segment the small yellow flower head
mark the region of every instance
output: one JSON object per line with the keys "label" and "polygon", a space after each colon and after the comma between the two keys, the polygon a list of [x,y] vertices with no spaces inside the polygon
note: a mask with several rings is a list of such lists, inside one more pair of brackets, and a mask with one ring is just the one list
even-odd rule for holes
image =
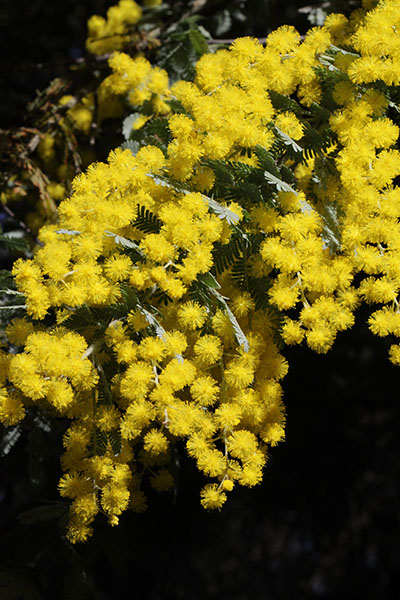
{"label": "small yellow flower head", "polygon": [[252,383],[254,377],[254,373],[251,368],[247,365],[245,365],[243,361],[239,359],[232,359],[228,364],[224,374],[226,380],[229,385],[234,388],[239,388],[246,387]]}
{"label": "small yellow flower head", "polygon": [[165,492],[169,491],[173,488],[174,484],[174,479],[171,473],[166,469],[162,469],[151,477],[150,480],[151,485],[156,491],[161,492]]}
{"label": "small yellow flower head", "polygon": [[221,488],[224,492],[228,492],[232,491],[234,487],[234,483],[232,480],[228,479],[224,479],[221,483]]}
{"label": "small yellow flower head", "polygon": [[87,523],[91,523],[96,515],[99,511],[97,496],[92,492],[87,494],[79,496],[75,499],[71,505],[70,511],[72,515],[77,517],[77,519],[83,522]]}
{"label": "small yellow flower head", "polygon": [[128,34],[130,26],[136,24],[140,19],[142,15],[142,10],[138,4],[133,0],[120,0],[118,4],[110,7],[107,12],[107,20],[98,15],[93,15],[88,22],[88,38],[86,44],[87,50],[95,55],[103,54],[122,47],[129,41],[130,37]]}
{"label": "small yellow flower head", "polygon": [[65,474],[60,480],[58,487],[61,496],[73,499],[78,497],[82,497],[92,491],[92,482],[86,477],[76,472]]}
{"label": "small yellow flower head", "polygon": [[131,492],[130,501],[129,505],[132,510],[137,513],[144,513],[147,509],[147,499],[144,493],[139,490]]}
{"label": "small yellow flower head", "polygon": [[110,485],[108,484],[102,488],[101,495],[101,503],[102,507],[107,514],[112,515],[119,515],[127,508],[129,501],[130,495],[128,490],[122,486],[116,485]]}
{"label": "small yellow flower head", "polygon": [[220,339],[218,337],[211,335],[206,335],[199,338],[195,344],[193,348],[197,360],[202,366],[206,367],[210,366],[214,364],[221,358],[222,354],[222,348]]}
{"label": "small yellow flower head", "polygon": [[11,392],[9,395],[4,388],[0,388],[0,421],[3,425],[10,426],[14,425],[21,421],[25,416],[25,409],[21,399],[16,392]]}
{"label": "small yellow flower head", "polygon": [[290,52],[294,50],[300,41],[300,36],[298,32],[292,26],[284,25],[269,34],[266,43],[266,49],[274,52],[278,52],[280,54],[285,54]]}
{"label": "small yellow flower head", "polygon": [[237,317],[242,317],[246,315],[251,311],[254,311],[255,307],[255,303],[251,296],[248,292],[244,292],[237,295],[233,298],[232,303],[232,309],[234,313]]}
{"label": "small yellow flower head", "polygon": [[224,456],[220,451],[210,448],[198,453],[197,462],[197,466],[206,476],[213,477],[221,477],[226,470],[226,460]]}
{"label": "small yellow flower head", "polygon": [[234,457],[244,461],[249,457],[251,457],[257,450],[257,439],[255,435],[249,431],[245,430],[238,430],[228,437],[228,449],[230,454]]}
{"label": "small yellow flower head", "polygon": [[391,362],[395,365],[400,365],[400,345],[398,344],[392,344],[389,350],[389,357]]}
{"label": "small yellow flower head", "polygon": [[314,350],[319,353],[326,353],[331,347],[334,341],[335,337],[335,331],[331,328],[322,323],[317,325],[310,330],[306,333],[306,338],[308,346]]}
{"label": "small yellow flower head", "polygon": [[49,382],[46,395],[48,402],[58,410],[62,412],[63,411],[71,406],[74,400],[74,396],[72,388],[65,380],[57,380]]}
{"label": "small yellow flower head", "polygon": [[290,112],[287,112],[278,114],[275,121],[278,128],[294,140],[298,140],[302,137],[303,133],[303,126],[294,114]]}
{"label": "small yellow flower head", "polygon": [[239,424],[242,414],[241,408],[238,404],[234,403],[224,403],[218,407],[215,411],[216,420],[218,424],[221,429],[227,428],[228,430],[232,430],[235,426]]}
{"label": "small yellow flower head", "polygon": [[204,406],[208,406],[214,404],[217,399],[219,395],[219,389],[216,381],[211,377],[207,375],[196,378],[190,387],[191,396],[195,401]]}
{"label": "small yellow flower head", "polygon": [[67,531],[67,538],[72,544],[85,542],[93,535],[93,528],[86,525],[74,519],[68,524]]}
{"label": "small yellow flower head", "polygon": [[127,318],[127,323],[129,326],[134,332],[138,332],[143,329],[147,327],[148,327],[148,323],[145,317],[141,312],[137,311],[130,311]]}
{"label": "small yellow flower head", "polygon": [[10,342],[14,344],[19,346],[23,346],[27,339],[30,334],[34,332],[34,327],[32,323],[28,321],[24,318],[15,318],[6,328],[6,334]]}
{"label": "small yellow flower head", "polygon": [[168,354],[174,356],[183,354],[187,347],[187,340],[185,336],[182,332],[173,330],[175,331],[170,331],[165,333],[164,340]]}
{"label": "small yellow flower head", "polygon": [[120,413],[116,407],[112,405],[108,406],[103,405],[98,408],[96,412],[96,424],[98,428],[102,431],[107,432],[112,431],[118,429],[120,421]]}
{"label": "small yellow flower head", "polygon": [[203,326],[206,320],[207,316],[207,311],[205,307],[195,302],[190,301],[179,307],[178,312],[178,321],[183,328],[187,330],[192,331]]}
{"label": "small yellow flower head", "polygon": [[118,255],[114,255],[107,260],[104,265],[104,271],[107,278],[114,282],[121,281],[128,278],[131,272],[132,268],[132,263],[129,257],[116,254]]}
{"label": "small yellow flower head", "polygon": [[272,446],[276,446],[279,442],[283,440],[285,436],[284,428],[283,428],[282,424],[278,423],[268,423],[263,429],[260,434],[263,441],[271,445]]}
{"label": "small yellow flower head", "polygon": [[260,483],[262,479],[262,472],[260,468],[245,465],[243,468],[242,472],[239,477],[238,480],[239,483],[244,486],[252,487]]}
{"label": "small yellow flower head", "polygon": [[299,323],[292,320],[287,317],[284,324],[283,324],[281,333],[284,340],[288,345],[297,344],[301,343],[304,337],[304,331]]}
{"label": "small yellow flower head", "polygon": [[126,399],[131,400],[139,399],[145,396],[149,388],[151,380],[154,374],[151,365],[143,361],[138,361],[129,366],[121,382],[120,387],[121,393]]}
{"label": "small yellow flower head", "polygon": [[145,361],[149,361],[155,363],[161,361],[167,352],[167,348],[165,342],[159,338],[148,337],[143,339],[138,348],[138,353],[140,357]]}
{"label": "small yellow flower head", "polygon": [[186,386],[191,384],[195,378],[196,370],[194,366],[190,361],[186,359],[183,361],[179,359],[172,359],[164,368],[160,376],[160,383],[169,387],[175,391],[182,389]]}
{"label": "small yellow flower head", "polygon": [[54,158],[55,154],[55,138],[49,134],[45,134],[41,139],[38,146],[38,153],[40,157],[44,162],[48,162]]}
{"label": "small yellow flower head", "polygon": [[141,247],[145,253],[149,260],[160,263],[165,263],[169,260],[174,257],[175,250],[174,246],[161,234],[149,234],[143,239],[141,243]]}
{"label": "small yellow flower head", "polygon": [[165,435],[160,431],[152,429],[144,437],[144,449],[151,454],[155,456],[167,452],[169,445],[168,441]]}
{"label": "small yellow flower head", "polygon": [[208,510],[213,509],[221,508],[225,502],[227,497],[225,493],[219,488],[217,484],[207,484],[202,490],[200,494],[201,498],[201,503],[204,508]]}

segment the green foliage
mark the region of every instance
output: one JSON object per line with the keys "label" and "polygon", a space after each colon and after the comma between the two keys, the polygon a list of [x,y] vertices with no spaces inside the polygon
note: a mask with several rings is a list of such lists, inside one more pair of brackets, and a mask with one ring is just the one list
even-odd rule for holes
{"label": "green foliage", "polygon": [[136,228],[145,233],[159,233],[162,223],[157,216],[152,213],[149,209],[147,209],[143,206],[138,206],[138,214],[133,224]]}

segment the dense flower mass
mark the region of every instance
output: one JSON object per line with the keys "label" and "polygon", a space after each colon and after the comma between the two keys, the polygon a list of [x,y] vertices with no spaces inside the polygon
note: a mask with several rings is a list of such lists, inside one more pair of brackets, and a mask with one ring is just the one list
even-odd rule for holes
{"label": "dense flower mass", "polygon": [[118,4],[108,9],[106,19],[98,15],[94,15],[89,19],[88,26],[88,37],[86,45],[88,50],[92,53],[100,55],[118,49],[122,48],[128,43],[131,36],[132,27],[138,23],[142,15],[142,8],[133,0],[119,0]]}
{"label": "dense flower mass", "polygon": [[[128,507],[139,513],[146,509],[148,485],[161,493],[174,487],[173,449],[179,441],[207,479],[200,500],[205,509],[220,508],[235,485],[253,486],[260,482],[270,447],[284,438],[285,413],[280,382],[288,370],[282,347],[303,342],[318,353],[328,351],[339,332],[352,327],[359,302],[377,305],[369,320],[371,331],[380,336],[400,336],[400,192],[394,181],[400,174],[396,96],[400,61],[400,1],[386,0],[371,10],[356,11],[348,21],[343,15],[329,15],[324,26],[311,29],[303,41],[292,27],[282,27],[268,36],[265,46],[250,38],[237,39],[229,49],[204,54],[197,63],[195,81],[178,81],[169,89],[167,75],[140,57],[134,59],[118,51],[110,58],[112,73],[103,85],[110,93],[126,95],[135,107],[151,101],[153,114],[169,114],[159,145],[143,145],[138,151],[112,150],[106,163],[94,163],[73,182],[73,195],[59,204],[57,224],[43,226],[38,237],[43,244],[31,260],[17,260],[13,272],[19,292],[26,297],[26,315],[11,322],[6,335],[17,352],[1,356],[0,421],[11,426],[37,405],[71,420],[65,435],[60,494],[71,500],[70,540],[86,541],[97,513],[103,512],[113,526]],[[400,344],[392,344],[389,359],[400,365]]]}

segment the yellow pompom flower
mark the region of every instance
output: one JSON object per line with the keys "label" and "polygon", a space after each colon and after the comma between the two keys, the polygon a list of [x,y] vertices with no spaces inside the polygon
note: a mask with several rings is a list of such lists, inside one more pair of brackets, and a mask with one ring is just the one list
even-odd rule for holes
{"label": "yellow pompom flower", "polygon": [[242,414],[241,408],[238,404],[234,403],[224,403],[218,407],[215,411],[215,416],[218,424],[221,429],[227,428],[229,430],[233,429],[240,421]]}
{"label": "yellow pompom flower", "polygon": [[26,341],[28,337],[34,330],[34,325],[25,318],[16,318],[9,323],[6,328],[6,334],[10,342],[14,344],[19,346],[23,346]]}
{"label": "yellow pompom flower", "polygon": [[290,345],[295,344],[300,344],[304,337],[304,331],[299,323],[292,320],[288,318],[286,318],[281,330],[282,336],[285,342]]}
{"label": "yellow pompom flower", "polygon": [[200,404],[204,406],[208,406],[214,404],[217,399],[219,395],[219,388],[216,381],[209,375],[199,377],[194,381],[190,387],[190,392],[193,399]]}
{"label": "yellow pompom flower", "polygon": [[25,409],[21,398],[15,391],[8,394],[5,388],[0,388],[0,421],[3,425],[10,426],[15,425],[25,418]]}
{"label": "yellow pompom flower", "polygon": [[130,498],[130,494],[128,490],[122,486],[114,485],[110,485],[108,484],[102,488],[101,495],[101,503],[102,507],[107,514],[114,515],[119,515],[127,508]]}
{"label": "yellow pompom flower", "polygon": [[206,320],[207,316],[207,311],[205,307],[195,302],[190,301],[179,307],[177,317],[178,317],[178,321],[184,329],[190,330],[194,330],[203,326]]}
{"label": "yellow pompom flower", "polygon": [[162,432],[154,429],[151,429],[144,437],[144,449],[152,455],[158,455],[167,452],[169,445],[168,439],[166,437]]}
{"label": "yellow pompom flower", "polygon": [[204,508],[208,510],[213,509],[221,508],[226,500],[226,494],[221,490],[223,489],[218,488],[217,484],[207,484],[202,490],[200,494],[201,496],[201,503]]}
{"label": "yellow pompom flower", "polygon": [[222,354],[222,348],[220,339],[218,337],[211,335],[206,335],[199,338],[196,342],[193,347],[194,352],[196,356],[196,360],[204,367],[210,366],[214,364],[221,358]]}
{"label": "yellow pompom flower", "polygon": [[143,339],[138,348],[138,355],[145,361],[149,361],[153,363],[161,361],[167,352],[167,348],[164,340],[159,338],[148,337]]}
{"label": "yellow pompom flower", "polygon": [[138,361],[129,366],[120,384],[120,390],[123,397],[129,400],[136,400],[145,397],[150,385],[153,375],[153,370],[150,364],[143,361]]}

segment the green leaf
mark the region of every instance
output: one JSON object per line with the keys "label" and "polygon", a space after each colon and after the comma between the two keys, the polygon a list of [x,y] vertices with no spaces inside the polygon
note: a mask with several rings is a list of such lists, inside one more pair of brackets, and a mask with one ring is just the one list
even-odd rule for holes
{"label": "green leaf", "polygon": [[272,103],[275,109],[294,112],[296,115],[301,116],[304,110],[300,105],[300,104],[290,97],[271,90],[270,89],[268,93]]}
{"label": "green leaf", "polygon": [[122,127],[122,132],[124,137],[126,141],[130,138],[134,124],[141,115],[137,112],[134,112],[129,115],[123,120]]}
{"label": "green leaf", "polygon": [[213,255],[215,268],[215,272],[218,274],[229,268],[237,259],[241,258],[246,239],[245,241],[240,231],[236,231],[231,237],[228,244],[222,244],[216,243],[214,247]]}
{"label": "green leaf", "polygon": [[228,316],[233,328],[236,340],[240,346],[242,346],[245,352],[248,352],[250,347],[249,343],[238,322],[228,305],[225,298],[218,292],[214,289],[211,288],[211,292],[217,299],[219,303]]}
{"label": "green leaf", "polygon": [[19,230],[15,230],[0,235],[0,243],[4,244],[10,251],[25,253],[30,251],[29,243],[25,236],[24,232]]}
{"label": "green leaf", "polygon": [[288,135],[286,134],[282,131],[276,126],[275,125],[275,129],[278,135],[286,146],[291,146],[295,153],[300,153],[304,150],[303,149],[299,144]]}
{"label": "green leaf", "polygon": [[121,149],[124,150],[128,149],[132,152],[133,156],[135,156],[139,150],[141,146],[141,144],[137,141],[133,140],[129,140],[121,144]]}
{"label": "green leaf", "polygon": [[280,173],[274,158],[272,154],[263,147],[258,144],[255,149],[255,153],[258,159],[258,163],[259,167],[265,171],[267,171],[276,177],[280,177]]}
{"label": "green leaf", "polygon": [[104,431],[102,431],[98,428],[96,428],[94,434],[94,448],[96,455],[100,456],[104,455],[107,449],[108,440],[107,435]]}
{"label": "green leaf", "polygon": [[196,29],[191,29],[189,32],[189,38],[194,49],[198,57],[202,56],[204,54],[210,52],[206,41],[203,35]]}
{"label": "green leaf", "polygon": [[109,231],[105,231],[105,234],[110,237],[114,237],[115,241],[116,244],[120,244],[121,245],[125,248],[132,249],[139,253],[142,257],[144,254],[138,245],[133,241]]}
{"label": "green leaf", "polygon": [[212,288],[213,289],[220,289],[221,287],[217,280],[216,279],[212,274],[208,272],[209,273],[202,274],[198,276],[198,279],[208,287]]}
{"label": "green leaf", "polygon": [[57,229],[55,233],[59,234],[72,235],[77,235],[81,234],[81,232],[76,230],[60,229],[58,231]]}
{"label": "green leaf", "polygon": [[324,227],[322,233],[322,239],[325,247],[329,248],[331,252],[337,252],[341,248],[340,237],[340,229],[338,217],[338,207],[333,203],[325,204],[321,215],[324,222]]}
{"label": "green leaf", "polygon": [[118,429],[110,432],[109,432],[108,436],[114,455],[118,455],[121,451],[122,443],[121,434],[119,429]]}
{"label": "green leaf", "polygon": [[275,186],[278,192],[280,191],[287,192],[291,192],[297,195],[298,193],[293,187],[267,171],[265,171],[264,176],[267,182],[270,184]]}
{"label": "green leaf", "polygon": [[0,270],[0,286],[3,287],[8,287],[13,286],[14,282],[14,281],[13,277],[10,271],[3,269],[5,270]]}
{"label": "green leaf", "polygon": [[229,163],[219,160],[209,159],[202,161],[204,165],[212,169],[215,175],[218,182],[223,186],[234,184],[234,175],[231,167]]}
{"label": "green leaf", "polygon": [[21,425],[15,425],[15,426],[5,431],[0,443],[0,456],[4,457],[9,453],[19,440],[21,436]]}
{"label": "green leaf", "polygon": [[123,299],[124,311],[124,315],[131,310],[135,309],[137,304],[137,295],[134,288],[130,285],[124,282],[119,282],[119,286]]}
{"label": "green leaf", "polygon": [[138,211],[138,215],[133,224],[136,228],[145,233],[159,233],[162,226],[162,221],[148,209],[143,206],[139,206]]}
{"label": "green leaf", "polygon": [[221,219],[225,219],[229,225],[236,225],[240,220],[240,216],[235,213],[228,208],[223,206],[219,203],[211,198],[207,198],[208,204],[210,209]]}

